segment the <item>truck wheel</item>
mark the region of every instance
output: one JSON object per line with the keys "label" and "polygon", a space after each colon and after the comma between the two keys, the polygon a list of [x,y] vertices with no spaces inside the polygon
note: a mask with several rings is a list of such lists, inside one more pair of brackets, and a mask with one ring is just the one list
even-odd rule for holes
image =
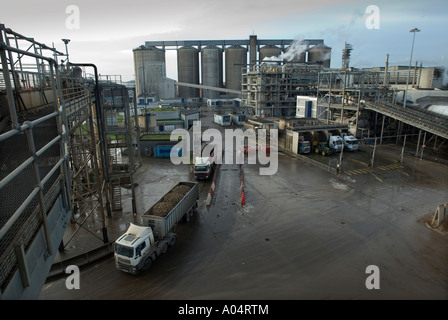
{"label": "truck wheel", "polygon": [[324,151],[322,151],[322,155],[325,156],[326,156],[326,152]]}
{"label": "truck wheel", "polygon": [[176,236],[172,236],[174,237],[171,237],[169,244],[169,246],[174,246],[174,245],[176,242]]}
{"label": "truck wheel", "polygon": [[162,255],[163,254],[165,254],[167,252],[168,248],[168,243],[166,242],[164,242],[161,248]]}
{"label": "truck wheel", "polygon": [[144,264],[144,268],[145,270],[149,269],[152,265],[152,259],[153,258],[149,257],[145,260]]}
{"label": "truck wheel", "polygon": [[186,223],[187,222],[188,223],[190,221],[191,217],[189,212],[187,212],[184,217]]}
{"label": "truck wheel", "polygon": [[319,153],[319,149],[317,147],[315,150],[315,153]]}

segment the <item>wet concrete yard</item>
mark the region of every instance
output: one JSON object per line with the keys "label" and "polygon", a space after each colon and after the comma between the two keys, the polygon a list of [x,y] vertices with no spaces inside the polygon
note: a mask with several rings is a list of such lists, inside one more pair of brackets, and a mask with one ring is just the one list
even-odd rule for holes
{"label": "wet concrete yard", "polygon": [[[116,269],[113,258],[106,258],[81,271],[80,290],[66,290],[64,278],[47,283],[39,299],[43,300],[60,299],[359,299],[448,299],[448,235],[428,228],[420,219],[434,211],[438,205],[447,202],[448,186],[448,171],[446,166],[407,156],[403,164],[399,162],[399,147],[384,146],[376,153],[374,168],[366,166],[368,150],[345,155],[343,177],[338,177],[322,169],[280,152],[278,172],[271,176],[260,176],[258,165],[243,165],[245,198],[246,204],[241,206],[240,179],[240,167],[236,164],[223,164],[217,175],[215,194],[209,208],[205,204],[211,182],[201,182],[199,212],[190,223],[177,225],[178,240],[176,245],[154,263],[150,270],[138,276],[132,276]],[[137,207],[140,215],[179,181],[195,181],[189,165],[174,166],[166,159],[145,158],[137,178]],[[366,268],[370,265],[378,266],[380,273],[380,289],[366,289]],[[115,213],[110,224],[123,226],[133,219],[128,200],[122,213]],[[111,238],[118,228],[111,227]]]}

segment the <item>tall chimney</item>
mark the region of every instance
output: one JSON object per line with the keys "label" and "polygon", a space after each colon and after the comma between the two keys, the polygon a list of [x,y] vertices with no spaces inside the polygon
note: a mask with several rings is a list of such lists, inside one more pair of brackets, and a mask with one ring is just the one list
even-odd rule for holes
{"label": "tall chimney", "polygon": [[388,66],[389,54],[387,54],[386,57],[385,67],[384,76],[384,85],[387,86],[388,86],[389,82],[388,75]]}

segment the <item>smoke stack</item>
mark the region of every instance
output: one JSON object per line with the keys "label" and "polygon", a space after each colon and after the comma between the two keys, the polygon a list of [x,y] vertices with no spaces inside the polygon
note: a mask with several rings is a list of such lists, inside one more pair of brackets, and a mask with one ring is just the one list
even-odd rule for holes
{"label": "smoke stack", "polygon": [[387,54],[386,57],[385,67],[384,76],[384,85],[387,86],[388,86],[389,82],[388,75],[388,66],[389,54]]}
{"label": "smoke stack", "polygon": [[343,50],[342,59],[342,70],[345,70],[349,68],[349,63],[351,52],[353,49],[353,48],[351,44],[347,44],[347,42],[345,42],[345,46]]}

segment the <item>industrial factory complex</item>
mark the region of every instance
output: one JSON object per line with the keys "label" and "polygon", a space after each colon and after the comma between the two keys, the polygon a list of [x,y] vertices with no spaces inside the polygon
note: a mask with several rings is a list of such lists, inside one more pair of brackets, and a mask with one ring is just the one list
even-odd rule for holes
{"label": "industrial factory complex", "polygon": [[[386,181],[375,172],[380,146],[389,145],[394,148],[403,178],[408,178],[411,170],[405,171],[403,158],[421,159],[445,169],[448,164],[448,91],[442,77],[446,70],[437,66],[399,66],[389,65],[389,56],[384,52],[384,65],[361,69],[350,66],[350,59],[357,49],[347,42],[342,52],[335,52],[321,39],[263,39],[251,34],[248,39],[214,40],[147,41],[132,48],[135,80],[126,83],[118,76],[104,76],[95,64],[78,62],[67,54],[0,24],[0,299],[37,299],[50,276],[61,274],[68,265],[89,265],[98,257],[110,257],[114,254],[113,243],[125,229],[122,225],[134,221],[166,190],[187,178],[197,183],[200,215],[225,217],[231,209],[243,213],[234,219],[248,216],[248,210],[264,210],[269,203],[257,209],[255,197],[263,188],[262,180],[250,185],[250,175],[244,172],[246,164],[236,167],[224,166],[210,171],[216,175],[205,181],[195,181],[193,166],[185,170],[169,164],[169,156],[178,141],[171,141],[170,134],[177,129],[191,130],[196,121],[201,121],[204,129],[278,129],[279,153],[288,158],[280,163],[297,175],[294,180],[306,179],[292,167],[317,169],[318,180],[352,184],[356,170],[343,170],[351,163],[369,171],[378,183]],[[446,199],[429,205],[434,229],[446,223]],[[177,50],[177,79],[167,78],[166,50]],[[278,229],[261,234],[263,247],[269,244],[280,246]],[[229,244],[233,237],[220,237],[219,220],[212,237],[201,240]],[[230,199],[233,189],[238,191],[237,197],[219,203],[220,187],[226,190],[226,199]],[[233,173],[236,187],[220,186],[216,178],[229,180]],[[304,191],[297,189],[284,201],[301,200]],[[215,261],[211,258],[214,249],[191,261]],[[351,221],[345,210],[337,229]],[[179,236],[180,248],[184,249],[189,236]],[[142,181],[145,170],[153,170],[148,181]],[[244,193],[244,177],[249,180],[249,193]],[[163,269],[166,274],[181,269],[177,266]],[[173,262],[177,253],[172,251],[165,263]],[[259,258],[246,255],[247,265]],[[246,223],[263,231],[266,225]],[[299,209],[304,204],[290,204],[287,208]],[[188,276],[193,277],[203,273],[204,267]],[[189,259],[185,252],[182,256],[182,265]],[[338,202],[339,193],[327,203]],[[280,175],[275,181],[288,178],[288,174]],[[360,198],[357,205],[371,202]],[[244,225],[230,229],[237,233]],[[341,62],[341,68],[331,67]],[[240,268],[244,263],[229,268]],[[172,297],[177,297],[173,288]]]}

